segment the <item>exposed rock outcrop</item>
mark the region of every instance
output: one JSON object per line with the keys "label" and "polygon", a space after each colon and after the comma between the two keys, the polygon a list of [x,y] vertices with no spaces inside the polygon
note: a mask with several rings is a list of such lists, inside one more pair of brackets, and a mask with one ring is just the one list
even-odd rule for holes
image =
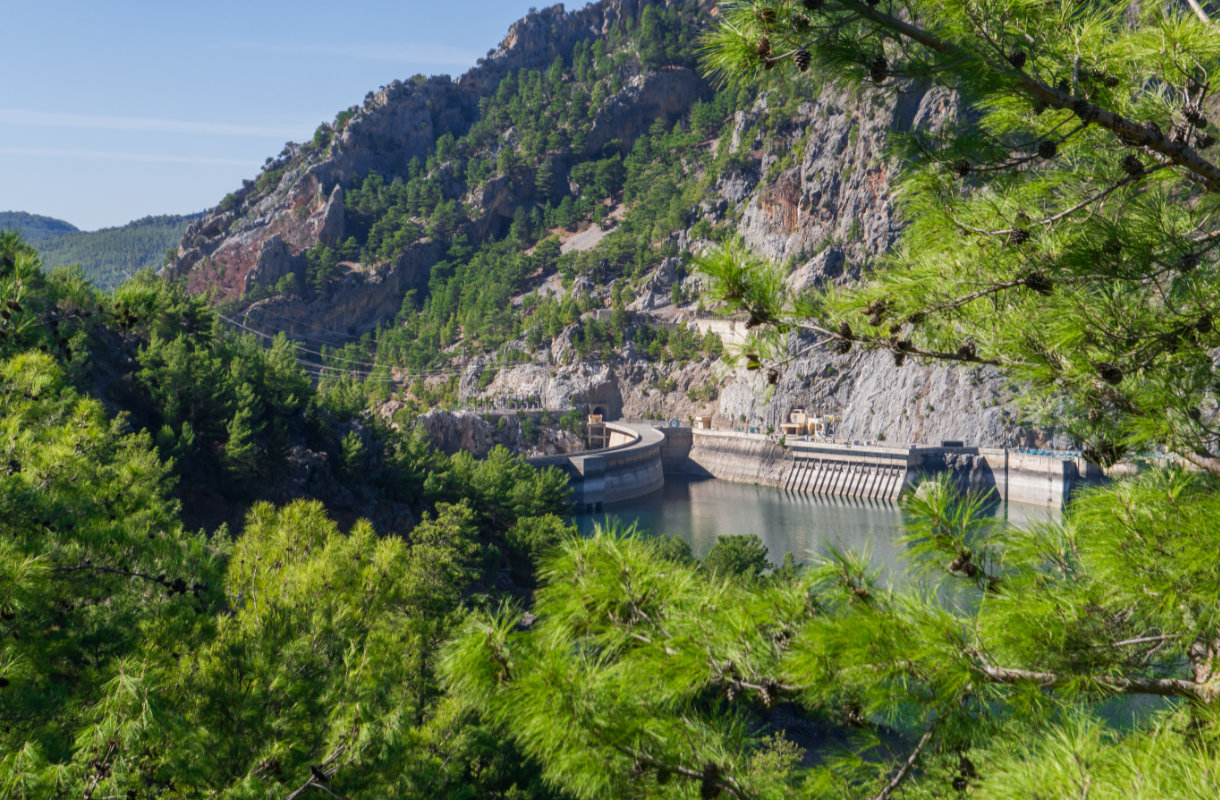
{"label": "exposed rock outcrop", "polygon": [[327,294],[307,300],[299,296],[277,296],[256,302],[246,308],[241,315],[244,325],[259,331],[282,330],[292,336],[297,336],[336,343],[344,337],[357,337],[372,329],[380,322],[395,315],[401,309],[403,296],[410,290],[426,288],[431,269],[440,258],[440,249],[433,241],[425,239],[409,247],[393,263],[378,270],[366,270],[358,266],[347,265],[342,276]]}
{"label": "exposed rock outcrop", "polygon": [[[370,171],[401,176],[413,158],[426,160],[441,135],[466,133],[505,76],[519,69],[547,69],[557,55],[570,57],[577,43],[606,35],[618,21],[638,18],[646,5],[667,5],[669,0],[602,0],[570,14],[556,6],[532,13],[512,26],[499,48],[457,80],[441,77],[392,83],[371,94],[315,145],[290,145],[257,181],[249,181],[207,217],[189,227],[170,275],[185,277],[192,291],[214,290],[229,302],[305,270],[304,250],[319,244],[335,245],[358,226],[345,206],[345,190]],[[778,427],[796,407],[840,416],[839,437],[911,443],[958,439],[977,445],[1042,444],[1047,435],[1027,428],[1009,406],[1014,393],[994,371],[922,365],[895,367],[888,354],[813,354],[785,366],[774,385],[759,375],[706,361],[678,364],[647,361],[629,343],[607,361],[581,361],[577,325],[557,335],[533,362],[504,369],[485,387],[480,377],[491,361],[479,357],[465,364],[458,391],[461,401],[494,394],[539,397],[547,407],[600,409],[612,416],[678,418],[713,412],[720,426]],[[780,94],[764,92],[752,107],[736,110],[728,140],[733,157],[694,206],[674,216],[685,226],[665,242],[671,253],[698,249],[710,223],[732,223],[757,252],[788,267],[787,284],[795,290],[857,281],[896,241],[903,226],[892,195],[899,164],[887,154],[893,135],[935,129],[960,112],[954,95],[907,84],[888,95],[866,95],[827,80],[779,115]],[[432,176],[443,197],[463,205],[470,217],[459,232],[471,246],[506,232],[518,211],[543,205],[544,195],[571,191],[565,177],[573,159],[598,156],[615,140],[623,152],[658,119],[670,126],[710,93],[707,83],[689,67],[622,71],[585,132],[582,153],[576,145],[546,148],[554,173],[549,187],[539,165],[526,163],[467,187],[459,171],[442,167]],[[398,313],[409,290],[426,292],[431,269],[447,255],[445,242],[416,241],[390,264],[341,263],[339,279],[320,297],[278,296],[253,302],[239,314],[250,328],[305,337],[361,335]],[[701,286],[680,258],[667,258],[636,287],[629,309],[651,324],[681,324]],[[609,287],[591,270],[575,277],[570,291],[609,306]],[[472,422],[445,432],[479,450],[495,438]],[[521,133],[509,128],[485,156],[514,143]]]}
{"label": "exposed rock outcrop", "polygon": [[503,446],[516,453],[529,457],[535,457],[581,452],[586,448],[580,438],[569,431],[555,426],[540,426],[528,418],[528,432],[522,418],[512,414],[499,414],[486,417],[473,412],[451,412],[432,410],[419,417],[416,423],[435,447],[450,454],[465,450],[479,457],[484,456],[496,446]]}

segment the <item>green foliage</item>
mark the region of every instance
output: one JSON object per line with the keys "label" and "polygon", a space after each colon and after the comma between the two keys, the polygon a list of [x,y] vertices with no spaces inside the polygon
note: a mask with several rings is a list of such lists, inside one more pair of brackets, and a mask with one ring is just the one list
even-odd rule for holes
{"label": "green foliage", "polygon": [[[667,545],[626,531],[597,531],[591,540],[571,540],[545,563],[529,631],[517,631],[512,611],[474,616],[443,656],[442,675],[453,691],[489,715],[544,765],[546,775],[579,796],[667,796],[663,777],[698,784],[710,772],[716,787],[735,796],[782,797],[802,784],[812,797],[837,785],[853,796],[876,792],[907,754],[880,759],[873,748],[896,733],[925,741],[928,773],[910,788],[918,796],[940,796],[956,778],[959,754],[970,753],[968,782],[984,796],[1022,796],[1083,780],[1130,788],[1138,779],[1138,766],[1176,745],[1172,769],[1180,781],[1165,796],[1186,796],[1213,770],[1217,754],[1208,689],[1180,677],[1191,669],[1164,648],[1188,653],[1202,630],[1216,630],[1215,557],[1201,552],[1218,544],[1215,531],[1191,523],[1216,512],[1217,495],[1210,481],[1172,471],[1088,494],[1070,522],[1023,531],[991,525],[978,503],[935,485],[907,506],[911,543],[906,556],[918,580],[893,588],[862,558],[833,550],[800,573],[787,562],[783,581],[740,581],[709,562],[710,574],[660,556]],[[812,767],[800,768],[791,758],[765,757],[766,731],[748,720],[782,698],[797,702],[820,725],[855,729],[856,755],[822,755]],[[1152,711],[1125,734],[1101,723],[1102,702],[1118,693],[1180,696],[1193,705]],[[716,562],[740,564],[745,575],[761,572],[761,545],[745,538],[729,540]],[[1085,537],[1101,517],[1118,517],[1147,548],[1170,548],[1156,560],[1117,537]],[[1179,544],[1163,513],[1206,535]],[[1068,752],[1093,754],[1068,774],[1052,768]],[[1155,511],[1152,498],[1173,495],[1174,508]],[[1185,575],[1172,564],[1198,565],[1199,573]],[[1134,594],[1164,599],[1151,605]]]}
{"label": "green foliage", "polygon": [[[348,401],[336,386],[317,395],[284,337],[269,345],[225,332],[206,303],[144,273],[106,299],[70,271],[44,275],[38,254],[12,234],[0,240],[0,492],[0,796],[22,798],[183,794],[259,798],[330,786],[353,795],[551,798],[531,761],[442,694],[433,674],[438,645],[506,574],[528,587],[532,560],[572,535],[558,517],[567,507],[567,477],[555,470],[540,472],[502,450],[486,462],[433,452],[419,435],[399,434],[376,421],[334,417]],[[210,535],[185,533],[173,491],[176,477],[221,505],[281,492],[288,445],[304,442],[335,465],[335,478],[394,509],[395,536],[378,537],[369,522],[347,519],[344,533],[319,502],[255,503],[235,541],[223,524]]]}
{"label": "green foliage", "polygon": [[0,213],[0,231],[14,231],[27,242],[31,242],[54,238],[65,234],[79,232],[75,226],[65,221],[41,215],[10,211]]}
{"label": "green foliage", "polygon": [[218,545],[185,533],[177,519],[177,505],[170,496],[171,477],[145,434],[127,434],[124,419],[108,419],[100,403],[73,391],[50,356],[28,351],[0,362],[0,432],[5,443],[0,475],[0,623],[1,716],[7,721],[0,735],[0,775],[20,775],[26,758],[60,760],[72,749],[76,731],[110,675],[110,666],[142,646],[164,647],[207,626],[220,598]]}
{"label": "green foliage", "polygon": [[162,266],[167,249],[177,247],[188,224],[200,215],[178,216],[147,216],[122,226],[86,232],[74,231],[39,239],[36,245],[46,265],[52,266],[79,264],[84,274],[95,286],[104,291],[112,290],[138,272],[145,269],[158,269]]}
{"label": "green foliage", "polygon": [[[891,351],[898,363],[915,356],[999,365],[1037,390],[1023,394],[1032,416],[1059,424],[1080,441],[1089,457],[1106,466],[1129,452],[1166,448],[1202,465],[1220,453],[1211,430],[1216,372],[1209,354],[1220,342],[1212,317],[1217,288],[1211,219],[1220,190],[1220,172],[1211,153],[1216,134],[1207,117],[1207,79],[1219,58],[1213,28],[1185,7],[1125,14],[1125,5],[1003,2],[987,12],[1005,28],[999,39],[980,29],[970,11],[937,3],[909,3],[906,27],[878,8],[855,15],[840,4],[825,4],[811,23],[832,25],[809,46],[814,67],[889,93],[898,74],[926,74],[978,110],[898,141],[895,154],[905,166],[900,196],[907,227],[899,246],[865,292],[830,293],[812,301],[772,289],[764,270],[749,269],[735,287],[721,280],[723,300],[737,299],[764,322],[776,322],[770,352],[783,350],[782,333],[797,329],[833,339],[845,350],[854,344]],[[748,3],[731,3],[708,45],[706,64],[733,79],[765,65],[756,40],[765,34],[775,59],[809,39],[795,4],[777,4],[769,23]]]}
{"label": "green foliage", "polygon": [[[729,240],[699,264],[714,279],[713,299],[749,314],[754,334],[741,353],[751,368],[830,344],[843,353],[858,345],[890,351],[898,367],[910,357],[993,365],[1020,381],[1032,408],[1078,437],[1089,457],[1106,465],[1141,448],[1173,452],[1198,470],[1158,469],[1079,495],[1062,520],[1021,530],[987,521],[984,500],[928,483],[906,505],[905,569],[891,579],[867,555],[831,550],[802,571],[786,562],[779,581],[741,581],[656,559],[655,545],[619,531],[569,543],[546,564],[528,628],[509,610],[474,615],[446,651],[441,670],[453,692],[484,713],[541,762],[548,779],[580,796],[673,796],[670,780],[703,797],[902,796],[1191,796],[1216,782],[1220,645],[1217,510],[1216,368],[1214,214],[1220,183],[1207,95],[1220,50],[1206,10],[1118,3],[907,3],[893,9],[872,2],[724,2],[703,63],[731,87],[763,70],[826,73],[889,92],[912,75],[954,92],[970,109],[897,145],[906,233],[867,288],[800,297],[786,292],[783,272]],[[849,754],[822,753],[802,768],[795,747],[767,740],[761,712],[783,697],[852,742]],[[1114,725],[1113,697],[1151,697],[1124,725]],[[738,539],[715,560],[758,564]]]}
{"label": "green foliage", "polygon": [[720,536],[704,559],[704,566],[716,576],[751,580],[759,578],[770,568],[767,549],[761,539],[754,534]]}

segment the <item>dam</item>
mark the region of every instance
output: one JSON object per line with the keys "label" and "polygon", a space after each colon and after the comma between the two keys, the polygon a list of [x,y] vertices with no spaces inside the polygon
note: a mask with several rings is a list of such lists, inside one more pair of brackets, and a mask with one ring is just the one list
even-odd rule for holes
{"label": "dam", "polygon": [[864,501],[891,502],[933,476],[948,473],[962,490],[991,491],[998,501],[1053,508],[1062,507],[1076,487],[1104,482],[1102,469],[1081,457],[1042,454],[999,448],[968,447],[958,442],[900,446],[808,440],[787,441],[760,434],[711,430],[643,422],[604,422],[603,448],[582,453],[531,459],[533,466],[557,466],[571,477],[576,507],[587,512],[601,511],[602,507],[646,496],[664,488],[666,475],[716,478],[727,481],[775,487],[793,494],[853,498]]}

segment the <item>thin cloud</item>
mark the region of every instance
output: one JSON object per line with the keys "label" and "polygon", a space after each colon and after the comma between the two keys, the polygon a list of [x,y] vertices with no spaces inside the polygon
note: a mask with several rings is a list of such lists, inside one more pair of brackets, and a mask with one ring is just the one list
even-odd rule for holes
{"label": "thin cloud", "polygon": [[83,158],[95,160],[103,160],[185,164],[213,166],[237,166],[246,167],[257,166],[256,161],[213,157],[167,155],[72,149],[36,148],[5,148],[0,148],[0,156],[20,156],[66,158]]}
{"label": "thin cloud", "polygon": [[254,41],[238,41],[212,45],[217,49],[247,52],[313,56],[339,57],[365,60],[424,65],[472,66],[481,54],[458,48],[436,43],[358,44],[258,42]]}
{"label": "thin cloud", "polygon": [[19,109],[0,109],[0,124],[100,130],[110,130],[257,137],[274,139],[282,141],[303,135],[304,131],[312,130],[312,126],[286,127],[260,126],[181,120],[93,115],[38,111]]}

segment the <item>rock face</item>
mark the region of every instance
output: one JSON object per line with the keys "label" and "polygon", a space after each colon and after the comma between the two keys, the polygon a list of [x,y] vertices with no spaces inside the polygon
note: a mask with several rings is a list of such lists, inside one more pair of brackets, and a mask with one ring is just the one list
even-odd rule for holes
{"label": "rock face", "polygon": [[[294,144],[205,218],[190,226],[168,275],[184,277],[192,291],[215,291],[220,299],[237,302],[242,323],[258,331],[282,330],[303,337],[322,330],[341,337],[361,335],[398,313],[408,290],[427,291],[431,269],[446,256],[445,243],[419,239],[389,264],[341,264],[339,281],[322,297],[267,296],[259,290],[305,270],[304,250],[319,244],[335,245],[355,226],[345,205],[345,191],[370,171],[401,176],[412,158],[426,158],[440,136],[467,132],[504,77],[517,69],[547,69],[557,55],[570,56],[577,43],[606,35],[620,20],[638,19],[646,5],[668,5],[670,0],[603,0],[569,14],[558,5],[532,14],[513,25],[498,50],[455,81],[445,77],[390,83],[340,119],[324,146]],[[837,415],[839,438],[909,443],[957,439],[979,446],[1044,444],[1048,435],[1023,425],[1011,407],[1012,389],[992,371],[909,364],[897,369],[887,354],[836,355],[820,351],[785,366],[774,386],[759,375],[705,360],[679,364],[649,362],[629,344],[607,361],[578,361],[578,323],[561,332],[531,363],[503,369],[486,388],[479,381],[488,359],[466,361],[459,387],[460,401],[496,394],[538,397],[550,409],[575,407],[616,416],[684,419],[709,412],[721,427],[778,427],[794,408]],[[935,129],[961,111],[954,95],[913,85],[866,97],[829,81],[790,89],[807,95],[797,104],[772,91],[734,114],[730,135],[733,163],[718,175],[669,241],[673,252],[700,250],[708,223],[731,223],[753,249],[788,268],[787,284],[795,290],[855,282],[892,247],[903,226],[892,195],[899,164],[886,153],[896,134]],[[584,157],[618,141],[624,151],[658,119],[670,126],[711,91],[691,68],[674,67],[636,73],[623,69],[617,89],[588,123]],[[459,232],[472,245],[503,234],[520,208],[533,208],[550,188],[527,163],[514,178],[501,174],[469,187],[445,167],[434,176],[445,198],[464,204],[472,220]],[[700,283],[679,258],[668,258],[638,285],[630,310],[655,325],[683,325],[696,310],[681,297],[698,298]],[[482,452],[497,442],[525,452],[529,443],[482,428],[481,417],[433,417],[423,424],[436,441]],[[571,291],[608,304],[609,289],[580,274]],[[566,175],[574,152],[548,150],[556,182]],[[702,0],[699,13],[710,19],[714,0]]]}
{"label": "rock face", "polygon": [[599,151],[612,140],[618,139],[625,143],[633,141],[658,119],[669,123],[687,112],[695,101],[706,97],[709,93],[707,83],[694,71],[683,67],[669,67],[658,71],[635,76],[624,90],[610,100],[594,120],[588,141],[590,151]]}
{"label": "rock face", "polygon": [[449,454],[464,450],[482,458],[496,446],[503,446],[516,453],[529,457],[536,457],[581,452],[585,449],[581,439],[569,431],[555,427],[535,427],[527,433],[520,417],[509,414],[493,416],[494,422],[477,413],[467,411],[451,413],[439,410],[432,410],[419,417],[416,423],[435,447]]}
{"label": "rock face", "polygon": [[[546,69],[558,55],[569,59],[576,44],[608,33],[616,22],[638,18],[642,8],[656,0],[605,0],[568,14],[560,4],[535,12],[514,24],[498,49],[455,81],[446,76],[406,82],[396,81],[367,96],[362,106],[354,107],[325,146],[288,144],[277,160],[270,159],[258,181],[248,181],[203,219],[187,228],[176,258],[162,273],[169,278],[185,278],[192,293],[215,292],[219,300],[234,301],[256,286],[272,287],[283,275],[304,269],[300,253],[316,244],[335,245],[345,237],[343,189],[372,171],[402,175],[413,158],[425,159],[442,134],[463,135],[478,118],[479,102],[492,94],[506,75],[521,69]],[[676,68],[635,76],[616,98],[612,98],[594,124],[593,143],[621,138],[625,147],[658,118],[671,122],[709,92],[706,82],[690,69]],[[518,206],[534,199],[493,181],[469,201],[483,212],[470,230],[472,242],[503,231]],[[400,307],[400,301],[373,306],[341,297],[336,305],[351,308],[351,314],[332,313],[327,321],[332,327],[368,330]],[[392,282],[384,287],[386,293],[398,290]],[[369,309],[382,316],[362,316]]]}
{"label": "rock face", "polygon": [[[751,247],[775,262],[792,262],[797,268],[788,281],[797,290],[828,279],[838,282],[858,278],[863,265],[890,248],[900,231],[891,191],[898,165],[885,156],[892,135],[938,128],[959,112],[956,99],[940,90],[923,90],[911,84],[888,96],[875,95],[863,101],[856,92],[830,83],[811,102],[805,102],[773,141],[758,141],[758,174],[769,174],[780,157],[778,150],[788,149],[800,156],[798,164],[780,171],[771,181],[757,185],[747,199],[740,230]],[[782,98],[772,93],[761,97],[750,112],[738,114],[736,132],[738,136]],[[741,197],[744,186],[725,187]]]}
{"label": "rock face", "polygon": [[[293,336],[318,338],[320,330],[330,337],[357,337],[398,312],[407,291],[426,287],[432,266],[436,264],[440,256],[440,249],[430,240],[424,240],[409,247],[394,262],[381,270],[367,270],[349,267],[327,295],[306,300],[298,296],[277,296],[251,304],[241,314],[243,324],[257,331],[281,330]],[[275,237],[267,245],[280,241]]]}

